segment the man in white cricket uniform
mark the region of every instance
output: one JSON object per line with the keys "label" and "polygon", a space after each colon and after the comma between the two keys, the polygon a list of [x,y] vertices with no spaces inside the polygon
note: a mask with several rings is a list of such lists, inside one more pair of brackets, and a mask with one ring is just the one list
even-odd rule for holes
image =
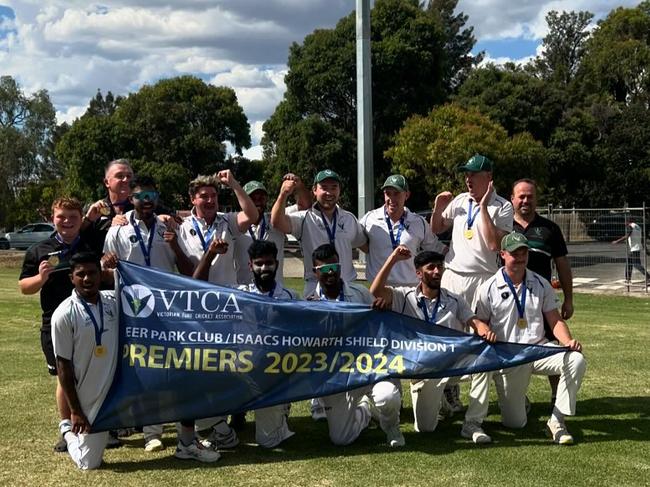
{"label": "man in white cricket uniform", "polygon": [[[410,248],[401,244],[393,250],[373,281],[369,291],[376,297],[383,299],[385,306],[393,311],[425,321],[434,326],[442,326],[460,331],[466,326],[474,329],[477,334],[490,342],[494,342],[496,336],[490,330],[487,324],[477,319],[464,298],[441,287],[441,281],[444,270],[444,255],[431,251],[423,251],[413,259]],[[436,429],[445,385],[457,383],[461,377],[450,377],[439,379],[413,379],[410,387],[415,420],[414,429],[418,432],[431,432]],[[406,286],[392,287],[386,285],[394,265],[398,263],[413,260],[419,282],[417,286]],[[474,411],[470,409],[466,414],[466,418],[471,420]]]}
{"label": "man in white cricket uniform", "polygon": [[[109,229],[104,244],[105,260],[111,268],[117,264],[117,258],[144,266],[157,268],[169,272],[175,272],[177,267],[181,274],[192,275],[193,265],[185,252],[183,243],[177,236],[154,212],[158,199],[158,192],[152,178],[140,176],[130,180],[131,191],[130,200],[135,208],[125,214],[128,224],[120,226],[113,226]],[[146,451],[150,452],[164,450],[162,439],[163,425],[148,425],[143,427]],[[187,446],[192,445],[194,438],[194,422],[181,422],[182,426],[178,426],[179,438]],[[202,461],[211,461],[212,456],[203,450],[192,450],[192,451],[177,453],[177,457],[185,459],[193,458]]]}
{"label": "man in white cricket uniform", "polygon": [[[493,162],[485,156],[477,154],[470,158],[465,165],[457,169],[465,174],[465,183],[468,191],[453,198],[452,192],[444,191],[436,196],[430,224],[432,231],[437,234],[445,231],[453,225],[450,247],[445,259],[446,271],[443,276],[442,287],[461,296],[474,308],[476,288],[495,273],[499,266],[498,255],[500,238],[513,229],[513,207],[509,201],[497,195],[493,188],[492,178]],[[454,413],[463,411],[458,385],[446,390],[446,397]]]}
{"label": "man in white cricket uniform", "polygon": [[[215,177],[207,176],[199,176],[189,184],[189,194],[193,207],[191,211],[191,215],[185,218],[179,229],[179,237],[183,242],[192,263],[196,266],[209,248],[210,244],[213,240],[220,240],[226,243],[226,252],[217,254],[210,264],[208,281],[218,285],[233,287],[237,285],[237,278],[235,264],[235,249],[234,240],[248,230],[252,222],[257,221],[258,217],[258,212],[253,202],[228,169],[217,173]],[[233,190],[242,209],[240,212],[219,213],[218,190],[218,184],[224,184]]]}
{"label": "man in white cricket uniform", "polygon": [[[573,440],[564,423],[564,415],[575,415],[577,393],[580,387],[586,366],[581,344],[572,337],[566,322],[561,319],[558,309],[559,302],[556,294],[548,281],[536,273],[526,268],[529,248],[527,237],[513,231],[502,239],[501,250],[504,266],[479,288],[477,299],[477,316],[481,319],[487,321],[499,341],[541,345],[549,343],[545,334],[544,316],[560,345],[568,347],[570,351],[516,367],[489,373],[501,381],[497,389],[503,425],[513,428],[523,428],[526,424],[525,397],[531,375],[560,375],[553,412],[547,423],[547,429],[556,444],[572,444]],[[483,419],[487,414],[490,379],[481,381],[474,381],[470,393],[471,402],[481,406]]]}
{"label": "man in white cricket uniform", "polygon": [[101,276],[99,257],[92,253],[87,252],[74,255],[70,261],[70,277],[74,287],[71,296],[64,300],[53,313],[51,331],[60,383],[71,411],[70,419],[61,420],[59,428],[67,443],[67,448],[71,458],[81,470],[96,469],[101,465],[104,450],[108,440],[108,432],[89,434],[90,426],[94,420],[111,385],[117,362],[119,330],[118,313],[114,291],[99,291]]}
{"label": "man in white cricket uniform", "polygon": [[406,246],[410,251],[411,258],[396,262],[391,270],[387,283],[393,286],[416,286],[419,282],[413,262],[413,258],[420,250],[429,250],[444,254],[447,249],[431,231],[429,224],[423,217],[410,211],[405,205],[410,195],[406,179],[402,175],[396,174],[388,177],[381,189],[384,195],[384,205],[365,214],[360,221],[368,239],[367,247],[362,249],[366,254],[366,280],[371,283],[387,259],[398,245]]}
{"label": "man in white cricket uniform", "polygon": [[273,242],[277,249],[277,255],[278,265],[275,279],[279,285],[283,285],[284,246],[285,234],[272,226],[270,213],[266,211],[268,199],[268,192],[262,182],[253,180],[244,185],[243,190],[252,200],[258,212],[259,216],[247,231],[241,233],[234,239],[235,263],[237,270],[237,283],[245,285],[250,284],[253,279],[253,274],[250,267],[248,250],[253,242],[259,240]]}
{"label": "man in white cricket uniform", "polygon": [[[404,447],[405,441],[399,426],[399,416],[401,404],[401,395],[398,387],[391,381],[382,381],[374,385],[320,398],[325,409],[331,441],[338,446],[352,444],[369,424],[371,417],[370,405],[367,398],[371,400],[378,413],[380,427],[386,434],[389,447]],[[313,300],[344,301],[372,305],[373,298],[364,286],[353,283],[347,283],[341,279],[341,267],[335,247],[331,244],[323,244],[314,250],[312,258],[317,279],[316,289],[305,299]]]}
{"label": "man in white cricket uniform", "polygon": [[272,209],[271,220],[273,226],[285,234],[290,234],[300,241],[303,256],[305,287],[303,295],[311,294],[316,287],[317,281],[312,269],[313,265],[311,256],[315,248],[326,243],[334,245],[340,257],[341,277],[346,283],[354,281],[357,275],[353,265],[352,249],[364,246],[367,239],[355,215],[339,207],[338,202],[340,194],[340,176],[335,172],[326,168],[315,176],[313,190],[316,202],[310,209],[289,214],[284,213],[288,197],[295,191],[296,181],[288,179],[283,182],[279,195]]}
{"label": "man in white cricket uniform", "polygon": [[[246,285],[240,285],[239,289],[245,291],[266,296],[280,300],[293,300],[298,299],[294,292],[283,287],[277,280],[275,276],[279,266],[277,255],[279,250],[271,240],[253,240],[248,249],[249,263],[252,275],[252,282]],[[259,445],[268,448],[273,448],[295,434],[289,428],[287,422],[290,406],[289,404],[283,404],[255,410],[256,434],[256,440]]]}

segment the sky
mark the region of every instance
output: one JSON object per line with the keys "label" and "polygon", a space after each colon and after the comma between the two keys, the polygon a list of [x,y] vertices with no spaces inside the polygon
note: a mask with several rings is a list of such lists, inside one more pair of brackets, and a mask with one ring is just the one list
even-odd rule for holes
{"label": "sky", "polygon": [[[191,74],[213,84],[233,87],[249,120],[253,146],[243,154],[252,159],[261,157],[262,125],[282,99],[285,90],[284,79],[289,46],[318,28],[330,28],[355,8],[355,0],[113,0],[96,3],[74,0],[0,0],[0,75],[13,75],[28,94],[46,88],[56,109],[58,122],[71,121],[83,114],[98,89],[118,95],[125,95],[162,78]],[[545,14],[551,10],[589,10],[599,20],[616,6],[633,7],[641,0],[463,0],[459,0],[457,11],[466,13],[477,39],[476,52],[486,51],[486,62],[524,62],[540,52],[541,41],[546,33]]]}

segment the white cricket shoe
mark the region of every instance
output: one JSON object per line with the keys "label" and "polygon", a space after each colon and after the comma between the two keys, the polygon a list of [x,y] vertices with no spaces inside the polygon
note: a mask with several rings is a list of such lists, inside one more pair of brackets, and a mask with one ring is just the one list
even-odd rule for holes
{"label": "white cricket shoe", "polygon": [[403,447],[405,444],[405,439],[402,433],[398,424],[393,426],[386,432],[387,442],[390,447],[393,448]]}
{"label": "white cricket shoe", "polygon": [[561,445],[570,445],[574,443],[574,440],[572,436],[568,431],[564,423],[561,423],[553,419],[549,419],[547,423],[547,430],[552,439],[554,443]]}
{"label": "white cricket shoe", "polygon": [[[229,449],[234,448],[239,445],[240,441],[234,429],[228,426],[228,432],[221,432],[217,430],[215,425],[210,431],[207,436],[199,439],[200,443],[204,448],[213,450],[222,449]],[[224,424],[228,425],[223,421]]]}
{"label": "white cricket shoe", "polygon": [[199,442],[195,440],[188,446],[183,445],[179,440],[174,456],[177,458],[187,460],[195,460],[200,462],[209,463],[216,462],[220,457],[219,452],[204,448]]}
{"label": "white cricket shoe", "polygon": [[164,450],[165,448],[164,444],[162,443],[161,439],[155,437],[153,438],[152,438],[146,442],[144,448],[146,452],[155,452]]}
{"label": "white cricket shoe", "polygon": [[462,428],[461,432],[461,436],[465,438],[470,439],[476,444],[486,444],[492,441],[491,437],[485,433],[480,424],[473,422],[464,422]]}

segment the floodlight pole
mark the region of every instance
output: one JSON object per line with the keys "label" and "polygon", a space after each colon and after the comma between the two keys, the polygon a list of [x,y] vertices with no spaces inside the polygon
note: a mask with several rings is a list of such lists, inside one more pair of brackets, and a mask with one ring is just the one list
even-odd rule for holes
{"label": "floodlight pole", "polygon": [[370,42],[370,0],[356,0],[356,69],[357,91],[357,165],[358,187],[358,217],[362,216],[373,207],[374,196],[373,145],[372,102]]}

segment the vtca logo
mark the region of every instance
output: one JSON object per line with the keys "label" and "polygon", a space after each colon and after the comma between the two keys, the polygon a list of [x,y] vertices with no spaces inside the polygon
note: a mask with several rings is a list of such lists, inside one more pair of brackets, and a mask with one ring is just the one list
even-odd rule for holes
{"label": "vtca logo", "polygon": [[121,293],[122,309],[125,314],[130,317],[146,318],[154,312],[155,299],[151,291],[144,286],[137,284],[130,286],[126,286],[123,288]]}

